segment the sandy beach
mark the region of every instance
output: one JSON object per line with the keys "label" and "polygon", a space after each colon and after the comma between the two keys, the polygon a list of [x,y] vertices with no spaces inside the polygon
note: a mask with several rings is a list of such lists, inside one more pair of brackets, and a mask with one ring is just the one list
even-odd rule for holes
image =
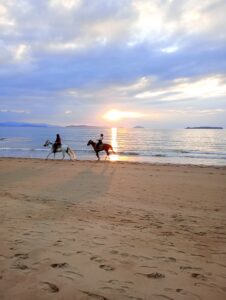
{"label": "sandy beach", "polygon": [[212,167],[180,165],[155,165],[138,163],[93,161],[47,161],[39,159],[16,159],[0,158],[0,299],[34,300],[57,299],[73,300],[78,299],[131,299],[150,299],[217,300],[226,299],[226,167]]}

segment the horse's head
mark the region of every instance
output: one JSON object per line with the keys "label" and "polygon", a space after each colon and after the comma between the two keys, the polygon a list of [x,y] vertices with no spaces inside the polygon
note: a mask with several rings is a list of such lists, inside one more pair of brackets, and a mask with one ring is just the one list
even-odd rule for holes
{"label": "horse's head", "polygon": [[87,144],[88,147],[90,145],[94,142],[91,140],[89,140]]}
{"label": "horse's head", "polygon": [[51,144],[53,144],[49,141],[51,140],[46,140],[46,141],[43,146],[46,147],[47,147]]}

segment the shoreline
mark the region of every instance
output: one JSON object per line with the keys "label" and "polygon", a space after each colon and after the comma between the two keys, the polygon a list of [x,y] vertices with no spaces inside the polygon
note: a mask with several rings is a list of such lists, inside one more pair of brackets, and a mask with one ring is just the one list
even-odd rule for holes
{"label": "shoreline", "polygon": [[121,160],[113,161],[101,159],[100,161],[93,159],[77,159],[73,160],[65,159],[64,160],[60,159],[50,159],[40,158],[20,157],[0,157],[0,161],[3,160],[13,160],[18,161],[16,160],[35,161],[41,161],[50,162],[48,161],[59,163],[57,162],[76,163],[81,163],[85,162],[90,163],[108,163],[117,165],[118,164],[127,164],[132,165],[134,164],[156,166],[181,166],[181,167],[185,166],[190,167],[211,168],[219,168],[226,169],[226,164],[224,165],[216,165],[196,164],[176,163],[167,163],[157,162],[137,161],[129,161]]}
{"label": "shoreline", "polygon": [[29,300],[33,298],[37,300],[75,300],[153,299],[196,300],[224,300],[226,296],[225,280],[226,276],[226,167],[213,166],[169,165],[122,162],[75,161],[49,160],[25,158],[0,158],[0,234],[1,238],[0,251],[0,298],[4,300]]}

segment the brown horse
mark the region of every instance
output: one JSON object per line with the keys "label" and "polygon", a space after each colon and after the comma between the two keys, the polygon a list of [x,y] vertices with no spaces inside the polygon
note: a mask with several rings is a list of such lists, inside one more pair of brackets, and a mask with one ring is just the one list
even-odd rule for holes
{"label": "brown horse", "polygon": [[99,153],[101,151],[105,151],[106,153],[106,155],[105,160],[107,157],[108,159],[110,154],[109,151],[110,149],[114,155],[115,153],[112,146],[109,144],[103,144],[98,147],[97,149],[96,144],[96,143],[91,140],[89,140],[87,144],[87,146],[91,145],[93,148],[95,152],[98,159],[99,160],[100,160]]}

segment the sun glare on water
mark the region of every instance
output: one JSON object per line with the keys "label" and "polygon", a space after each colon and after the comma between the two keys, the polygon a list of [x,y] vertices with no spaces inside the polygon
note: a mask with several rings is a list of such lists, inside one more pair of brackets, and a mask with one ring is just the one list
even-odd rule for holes
{"label": "sun glare on water", "polygon": [[[112,136],[111,140],[111,144],[115,152],[117,153],[118,149],[117,136],[117,128],[111,128],[111,132]],[[117,154],[113,154],[110,156],[110,160],[113,161],[118,161],[119,157],[119,155]]]}

